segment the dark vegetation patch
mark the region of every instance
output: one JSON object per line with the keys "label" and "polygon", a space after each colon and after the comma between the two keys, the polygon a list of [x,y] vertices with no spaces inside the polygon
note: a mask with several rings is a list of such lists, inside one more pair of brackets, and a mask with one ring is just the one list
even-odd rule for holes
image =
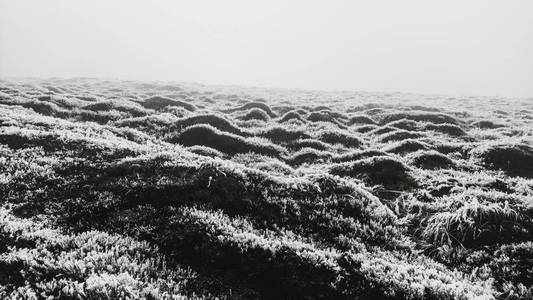
{"label": "dark vegetation patch", "polygon": [[440,153],[436,151],[418,151],[413,153],[409,158],[413,165],[423,169],[435,170],[436,169],[446,169],[455,167],[454,161],[445,155]]}
{"label": "dark vegetation patch", "polygon": [[243,138],[243,137],[229,133],[223,132],[209,125],[194,125],[187,128],[177,135],[170,135],[166,138],[169,142],[176,143],[186,146],[195,146],[193,145],[206,146],[218,150],[229,155],[233,155],[240,153],[255,152],[261,154],[273,156],[280,156],[284,151],[284,149],[278,146],[266,142]]}
{"label": "dark vegetation patch", "polygon": [[258,108],[253,108],[245,113],[245,114],[239,117],[239,119],[247,121],[250,120],[257,120],[264,121],[266,122],[270,120],[270,116],[263,110]]}
{"label": "dark vegetation patch", "polygon": [[420,141],[416,139],[406,139],[401,141],[389,144],[382,148],[383,151],[386,152],[398,154],[403,154],[415,152],[421,150],[428,150],[432,148],[432,146],[424,142]]}
{"label": "dark vegetation patch", "polygon": [[203,124],[211,126],[221,131],[230,133],[232,134],[246,136],[247,134],[243,132],[240,128],[235,125],[229,120],[221,116],[213,114],[201,114],[193,116],[184,118],[176,121],[174,125],[169,127],[167,131],[171,132],[180,131],[190,126]]}
{"label": "dark vegetation patch", "polygon": [[360,115],[356,115],[358,116],[354,116],[350,117],[349,122],[348,120],[348,125],[361,124],[376,124],[376,122],[369,117],[368,116]]}
{"label": "dark vegetation patch", "polygon": [[331,144],[340,144],[348,148],[359,148],[364,142],[358,137],[354,135],[345,132],[339,131],[324,130],[318,133],[317,137],[320,141]]}
{"label": "dark vegetation patch", "polygon": [[262,102],[251,102],[243,105],[239,107],[231,109],[224,111],[229,113],[239,111],[246,111],[252,109],[260,109],[267,113],[271,118],[275,118],[277,116],[271,109],[268,105]]}
{"label": "dark vegetation patch", "polygon": [[142,102],[139,103],[146,108],[157,110],[160,110],[169,106],[172,106],[181,107],[189,111],[195,111],[196,107],[192,104],[178,100],[162,96],[154,96],[147,99],[146,99]]}
{"label": "dark vegetation patch", "polygon": [[410,111],[408,112],[399,112],[384,114],[381,118],[380,123],[385,124],[402,119],[405,119],[415,121],[419,121],[431,123],[436,124],[440,124],[447,123],[457,125],[461,123],[454,117],[450,115],[441,113],[432,113],[421,111],[422,112],[414,111]]}
{"label": "dark vegetation patch", "polygon": [[474,149],[471,152],[472,158],[488,168],[494,170],[502,170],[513,176],[518,176],[533,177],[533,149],[531,146],[523,144],[517,144],[513,145],[484,145]]}
{"label": "dark vegetation patch", "polygon": [[301,139],[293,141],[287,144],[286,147],[292,151],[296,151],[300,150],[304,148],[311,148],[322,151],[330,148],[330,145],[315,139],[310,138],[308,139]]}
{"label": "dark vegetation patch", "polygon": [[386,156],[376,156],[349,162],[336,164],[331,166],[330,173],[334,175],[354,177],[355,178],[359,178],[367,181],[371,184],[380,184],[388,188],[399,189],[403,189],[415,186],[414,180],[408,172],[409,168],[401,162],[393,158]]}
{"label": "dark vegetation patch", "polygon": [[301,122],[305,122],[304,118],[297,112],[295,111],[290,111],[286,113],[277,121],[280,123],[289,122],[287,121],[293,120],[297,120]]}
{"label": "dark vegetation patch", "polygon": [[406,130],[396,130],[386,133],[382,134],[378,136],[378,140],[383,143],[398,141],[400,141],[408,139],[417,139],[423,137],[424,137],[424,135],[420,133],[408,131]]}
{"label": "dark vegetation patch", "polygon": [[286,159],[287,164],[294,166],[298,166],[304,164],[304,163],[313,164],[326,161],[333,156],[331,153],[326,151],[321,151],[311,148],[304,148],[292,154]]}
{"label": "dark vegetation patch", "polygon": [[277,125],[276,127],[271,127],[257,134],[257,135],[262,137],[267,138],[276,143],[287,143],[296,141],[302,139],[308,139],[312,137],[307,134],[302,130],[288,129]]}
{"label": "dark vegetation patch", "polygon": [[471,123],[473,124],[470,125],[477,128],[486,129],[493,129],[505,127],[505,125],[499,124],[491,121],[485,120],[482,120]]}

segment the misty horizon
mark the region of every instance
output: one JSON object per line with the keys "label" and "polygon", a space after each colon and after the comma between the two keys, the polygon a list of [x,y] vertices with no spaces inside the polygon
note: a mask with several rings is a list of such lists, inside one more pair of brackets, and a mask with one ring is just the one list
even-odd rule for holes
{"label": "misty horizon", "polygon": [[494,1],[450,2],[439,4],[411,1],[399,3],[384,1],[369,3],[338,1],[326,5],[313,1],[250,3],[243,1],[216,2],[204,1],[189,3],[158,1],[150,4],[140,1],[92,2],[74,1],[0,1],[0,76],[50,78],[86,77],[149,81],[195,82],[203,84],[247,86],[310,90],[388,92],[453,95],[477,95],[519,97],[533,97],[533,56],[533,21],[528,14],[533,8],[532,2],[508,3]]}

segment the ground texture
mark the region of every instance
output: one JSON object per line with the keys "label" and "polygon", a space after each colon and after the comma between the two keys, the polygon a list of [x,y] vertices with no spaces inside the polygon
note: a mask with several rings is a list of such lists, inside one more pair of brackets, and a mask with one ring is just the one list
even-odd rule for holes
{"label": "ground texture", "polygon": [[87,79],[37,80],[0,80],[0,299],[463,299],[533,299],[533,99],[507,99],[491,97],[456,97],[344,92],[318,92]]}

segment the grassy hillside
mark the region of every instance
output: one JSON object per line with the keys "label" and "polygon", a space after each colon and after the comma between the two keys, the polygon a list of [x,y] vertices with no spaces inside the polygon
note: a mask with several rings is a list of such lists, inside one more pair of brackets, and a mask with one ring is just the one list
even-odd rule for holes
{"label": "grassy hillside", "polygon": [[0,81],[0,299],[434,299],[533,299],[533,99],[516,99],[337,92],[319,92],[87,79],[57,80]]}

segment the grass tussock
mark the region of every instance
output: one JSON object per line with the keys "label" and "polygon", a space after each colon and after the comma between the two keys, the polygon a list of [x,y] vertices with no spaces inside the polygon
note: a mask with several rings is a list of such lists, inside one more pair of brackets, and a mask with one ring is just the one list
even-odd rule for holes
{"label": "grass tussock", "polygon": [[154,96],[144,100],[144,101],[139,103],[144,107],[149,109],[160,110],[166,108],[170,106],[180,107],[192,112],[196,110],[195,105],[182,101],[166,97],[160,96]]}
{"label": "grass tussock", "polygon": [[257,153],[272,156],[280,156],[284,151],[284,149],[278,146],[263,141],[259,141],[252,139],[247,139],[237,135],[223,132],[209,125],[195,125],[188,127],[179,134],[175,136],[171,135],[166,139],[170,142],[177,143],[186,146],[194,146],[196,145],[209,147],[217,150],[229,155],[234,155],[240,153],[254,152]]}
{"label": "grass tussock", "polygon": [[531,146],[523,144],[509,145],[484,145],[472,150],[470,154],[473,159],[488,168],[495,170],[503,170],[511,175],[520,176],[533,177],[533,149]]}

